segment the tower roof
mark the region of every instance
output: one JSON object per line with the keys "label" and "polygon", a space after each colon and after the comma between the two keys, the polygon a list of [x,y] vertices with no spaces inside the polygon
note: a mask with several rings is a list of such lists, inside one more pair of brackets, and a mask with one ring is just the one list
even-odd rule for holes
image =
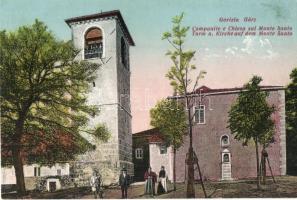
{"label": "tower roof", "polygon": [[112,11],[102,12],[94,14],[81,16],[67,19],[65,21],[68,25],[69,27],[71,23],[83,21],[95,19],[105,18],[112,17],[117,17],[118,20],[124,31],[124,33],[128,41],[131,46],[135,46],[135,44],[124,21],[122,16],[119,10],[114,10]]}

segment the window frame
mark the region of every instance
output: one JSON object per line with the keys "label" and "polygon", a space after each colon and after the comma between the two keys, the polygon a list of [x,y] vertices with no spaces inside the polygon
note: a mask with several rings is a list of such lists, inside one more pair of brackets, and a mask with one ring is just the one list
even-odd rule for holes
{"label": "window frame", "polygon": [[[104,29],[100,26],[95,25],[95,26],[93,25],[88,27],[87,27],[83,33],[82,48],[82,60],[87,60],[100,59],[105,58],[105,38]],[[99,29],[101,31],[102,37],[101,42],[102,46],[102,50],[101,57],[87,58],[85,56],[86,39],[86,37],[87,33],[92,29]]]}
{"label": "window frame", "polygon": [[[231,153],[228,149],[224,149],[221,153],[221,163],[224,164],[231,164]],[[227,155],[229,160],[225,162],[224,159],[225,155]]]}
{"label": "window frame", "polygon": [[[198,124],[206,124],[206,119],[205,115],[206,116],[205,112],[206,110],[206,106],[202,104],[201,105],[195,106],[194,109],[194,122]],[[203,122],[201,122],[200,115],[200,111],[203,110]],[[198,114],[198,118],[197,120],[197,116]],[[200,108],[203,107],[203,109]]]}
{"label": "window frame", "polygon": [[34,177],[40,177],[41,175],[41,168],[39,166],[35,166],[34,169]]}
{"label": "window frame", "polygon": [[[221,147],[225,147],[230,145],[230,140],[229,136],[225,134],[226,135],[222,135],[220,139],[220,145]],[[223,138],[226,137],[227,137],[227,142],[225,145],[223,142]]]}
{"label": "window frame", "polygon": [[[223,153],[223,163],[230,163],[230,153]],[[225,157],[229,158],[228,159],[228,161],[225,161]]]}
{"label": "window frame", "polygon": [[120,58],[121,62],[125,69],[129,70],[128,57],[128,47],[124,38],[125,37],[121,37],[120,44],[120,55],[121,53]]}
{"label": "window frame", "polygon": [[143,159],[143,149],[141,148],[136,148],[135,151],[135,158],[138,159]]}
{"label": "window frame", "polygon": [[[168,154],[167,153],[167,149],[166,145],[161,144],[159,148],[161,150],[159,151],[160,155]],[[164,153],[161,152],[164,151]]]}

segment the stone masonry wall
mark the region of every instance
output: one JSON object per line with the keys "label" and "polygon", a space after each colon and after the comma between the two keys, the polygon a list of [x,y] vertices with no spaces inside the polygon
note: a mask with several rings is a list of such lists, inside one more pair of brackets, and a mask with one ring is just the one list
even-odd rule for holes
{"label": "stone masonry wall", "polygon": [[[118,96],[119,107],[118,112],[118,130],[119,152],[119,158],[121,166],[126,168],[129,174],[133,175],[134,171],[132,160],[132,134],[131,121],[132,117],[131,113],[130,96],[130,76],[131,72],[129,60],[129,46],[128,42],[125,37],[121,27],[118,22],[116,27],[117,27],[116,31],[117,37],[117,67]],[[121,46],[121,41],[122,37],[124,39],[126,48],[126,58],[128,61],[126,66],[122,63]]]}

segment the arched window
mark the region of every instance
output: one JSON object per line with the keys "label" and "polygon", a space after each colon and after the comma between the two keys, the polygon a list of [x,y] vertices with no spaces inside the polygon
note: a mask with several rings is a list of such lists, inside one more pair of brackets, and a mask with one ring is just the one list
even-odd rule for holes
{"label": "arched window", "polygon": [[96,58],[100,58],[102,57],[103,49],[103,40],[102,33],[101,29],[94,27],[88,30],[85,35],[85,40],[84,53],[84,57],[85,59]]}
{"label": "arched window", "polygon": [[121,39],[121,61],[124,66],[124,67],[128,69],[128,65],[127,54],[127,50],[125,42],[123,36]]}
{"label": "arched window", "polygon": [[225,135],[221,137],[221,146],[228,146],[230,144],[229,141],[229,137],[226,135]]}

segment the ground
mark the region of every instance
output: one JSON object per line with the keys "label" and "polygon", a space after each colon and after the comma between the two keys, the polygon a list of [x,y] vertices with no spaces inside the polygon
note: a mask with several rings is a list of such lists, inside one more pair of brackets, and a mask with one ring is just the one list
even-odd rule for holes
{"label": "ground", "polygon": [[[274,184],[271,178],[268,178],[266,185],[263,185],[261,190],[257,190],[256,182],[252,180],[247,180],[228,182],[205,182],[206,191],[209,196],[213,198],[234,198],[247,197],[245,198],[262,197],[268,198],[275,197],[297,197],[297,176],[284,176],[282,177],[276,177],[276,184]],[[51,193],[31,193],[24,198],[47,198],[45,199],[54,198],[62,198],[66,199],[73,198],[85,198],[90,199],[94,198],[89,189],[89,188],[74,188],[72,189],[64,190]],[[182,183],[178,183],[176,192],[172,191],[172,184],[168,184],[169,186],[169,192],[166,194],[156,196],[155,198],[186,198],[186,185]],[[128,198],[150,198],[152,197],[144,195],[144,185],[140,183],[129,188],[128,193]],[[111,199],[117,198],[121,198],[121,193],[118,187],[112,188],[106,188],[104,191],[104,198]],[[203,192],[199,183],[195,184],[196,198],[204,198]],[[8,195],[2,195],[2,198],[14,198],[16,197],[12,194]]]}

